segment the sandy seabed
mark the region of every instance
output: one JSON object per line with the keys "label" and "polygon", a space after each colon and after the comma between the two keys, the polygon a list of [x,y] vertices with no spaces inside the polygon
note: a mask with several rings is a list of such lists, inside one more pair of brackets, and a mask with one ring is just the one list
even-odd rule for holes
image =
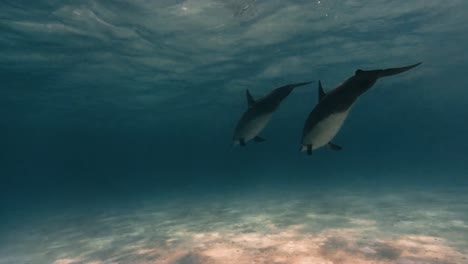
{"label": "sandy seabed", "polygon": [[114,205],[96,210],[65,209],[56,214],[51,213],[38,219],[5,228],[0,249],[0,264],[43,263],[63,264],[82,263],[94,264],[115,263],[159,263],[163,264],[218,263],[228,264],[259,263],[335,264],[342,263],[363,264],[380,263],[419,264],[434,263],[441,264],[450,263],[459,264],[468,263],[468,192],[457,190],[384,190],[374,191],[332,189],[301,191],[263,190],[225,194],[212,194],[201,197],[194,196],[139,200],[119,208]]}

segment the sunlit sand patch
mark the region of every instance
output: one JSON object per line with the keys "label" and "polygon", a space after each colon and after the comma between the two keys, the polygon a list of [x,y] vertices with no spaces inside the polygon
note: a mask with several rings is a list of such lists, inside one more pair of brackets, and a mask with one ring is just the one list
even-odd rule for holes
{"label": "sunlit sand patch", "polygon": [[70,264],[79,262],[83,261],[82,259],[78,258],[61,258],[63,259],[58,259],[53,262],[55,264]]}
{"label": "sunlit sand patch", "polygon": [[231,239],[232,242],[246,246],[253,249],[259,249],[277,246],[278,244],[278,240],[277,242],[274,235],[264,234],[253,233],[249,233],[247,234],[241,234],[233,236]]}
{"label": "sunlit sand patch", "polygon": [[[195,246],[189,250],[185,251],[186,254],[192,253],[210,263],[272,263],[276,262],[285,263],[355,263],[359,264],[382,263],[394,263],[398,261],[405,263],[419,263],[416,261],[423,261],[423,263],[438,263],[438,261],[463,261],[466,256],[445,245],[443,240],[430,237],[418,236],[405,236],[390,240],[380,240],[376,238],[367,241],[359,240],[365,236],[365,230],[341,229],[327,230],[318,234],[302,234],[300,228],[294,226],[286,230],[277,230],[278,233],[268,234],[251,233],[247,234],[209,234],[202,233],[193,235],[189,238]],[[171,263],[169,259],[167,263]]]}
{"label": "sunlit sand patch", "polygon": [[[8,252],[21,252],[22,256],[29,254],[33,256],[44,255],[43,260],[36,263],[72,264],[81,263],[193,264],[200,263],[215,264],[234,263],[238,264],[271,263],[293,264],[297,263],[328,264],[348,263],[363,264],[468,263],[466,248],[462,246],[467,244],[466,216],[460,212],[444,211],[444,204],[430,206],[441,209],[432,211],[421,205],[411,205],[412,199],[403,196],[397,199],[389,195],[373,200],[357,195],[346,194],[346,199],[328,194],[325,198],[314,199],[315,203],[301,202],[296,196],[292,201],[276,198],[267,199],[237,198],[234,203],[228,199],[223,202],[200,201],[187,204],[182,201],[169,201],[163,209],[150,204],[130,213],[120,210],[114,214],[87,216],[79,221],[67,220],[61,223],[57,220],[53,226],[19,234],[9,244]],[[410,219],[411,225],[401,225],[399,219],[388,220],[395,215],[400,215],[405,219]],[[11,253],[3,253],[8,261],[0,263],[19,263]],[[344,215],[343,208],[352,206],[356,209],[356,213],[349,209]],[[396,200],[403,205],[393,206]],[[384,211],[377,210],[382,206],[386,206]],[[28,238],[29,234],[34,234],[34,239]],[[431,225],[434,221],[441,224]],[[38,245],[37,240],[43,238]],[[22,247],[14,247],[15,243]]]}
{"label": "sunlit sand patch", "polygon": [[243,255],[243,252],[241,252],[241,249],[234,246],[219,244],[214,244],[207,249],[201,252],[201,254],[215,259],[221,261],[232,260],[236,258],[238,258]]}
{"label": "sunlit sand patch", "polygon": [[443,239],[436,237],[425,236],[417,235],[406,235],[399,238],[395,241],[390,241],[391,244],[398,248],[403,248],[402,257],[410,257],[417,258],[421,255],[424,255],[425,258],[435,260],[433,261],[449,260],[455,263],[468,263],[468,254],[464,254],[458,251],[454,248],[450,246],[448,242]]}
{"label": "sunlit sand patch", "polygon": [[195,241],[197,241],[203,243],[210,242],[216,240],[220,238],[220,233],[216,232],[212,233],[197,233],[192,235],[192,239]]}
{"label": "sunlit sand patch", "polygon": [[361,226],[365,226],[369,227],[374,226],[376,225],[376,221],[374,220],[363,219],[351,218],[350,221],[353,224]]}

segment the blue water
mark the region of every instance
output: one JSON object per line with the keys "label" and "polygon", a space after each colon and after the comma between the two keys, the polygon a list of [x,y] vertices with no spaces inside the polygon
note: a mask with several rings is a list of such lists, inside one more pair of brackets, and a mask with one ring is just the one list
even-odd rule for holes
{"label": "blue water", "polygon": [[[254,263],[438,263],[468,263],[468,215],[466,211],[468,179],[468,123],[466,72],[468,68],[467,2],[462,0],[442,1],[425,0],[321,1],[190,0],[134,1],[45,1],[1,0],[0,5],[0,193],[0,263]],[[334,142],[344,148],[338,152],[320,148],[311,157],[299,152],[301,132],[306,117],[318,101],[317,81],[321,80],[326,91],[332,89],[361,69],[377,69],[404,66],[419,62],[423,65],[402,74],[382,79],[357,102]],[[247,106],[245,88],[258,98],[283,84],[312,81],[311,85],[296,89],[282,104],[261,136],[268,140],[261,143],[250,142],[246,148],[230,146],[234,127]],[[357,232],[368,225],[373,225],[372,238],[364,242]],[[284,248],[291,236],[296,243],[290,249]],[[347,237],[334,236],[333,230],[347,227],[337,233]],[[410,240],[415,250],[406,253]],[[305,232],[314,238],[298,237]],[[429,250],[424,246],[438,240]],[[248,228],[236,226],[243,221]]]}

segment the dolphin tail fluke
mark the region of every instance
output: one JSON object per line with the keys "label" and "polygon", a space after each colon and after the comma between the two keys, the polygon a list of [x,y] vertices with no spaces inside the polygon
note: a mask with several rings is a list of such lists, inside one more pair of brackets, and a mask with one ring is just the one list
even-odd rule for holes
{"label": "dolphin tail fluke", "polygon": [[302,82],[300,83],[296,83],[287,85],[290,86],[288,87],[295,88],[301,86],[308,85],[306,84],[310,84],[313,82]]}
{"label": "dolphin tail fluke", "polygon": [[379,74],[379,77],[383,77],[395,75],[402,73],[416,67],[420,65],[422,63],[419,63],[411,65],[408,66],[396,68],[392,68],[381,70]]}
{"label": "dolphin tail fluke", "polygon": [[275,96],[277,102],[281,102],[281,100],[285,99],[296,87],[303,86],[311,83],[313,82],[303,82],[299,83],[296,83],[290,84],[277,88],[272,92]]}
{"label": "dolphin tail fluke", "polygon": [[289,84],[285,85],[275,89],[276,90],[287,90],[291,91],[293,89],[297,87],[302,86],[313,83],[312,81],[308,82],[304,82]]}

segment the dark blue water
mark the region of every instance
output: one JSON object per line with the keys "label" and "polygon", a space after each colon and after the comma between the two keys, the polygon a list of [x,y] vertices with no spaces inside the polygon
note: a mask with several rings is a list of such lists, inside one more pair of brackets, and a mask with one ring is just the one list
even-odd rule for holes
{"label": "dark blue water", "polygon": [[[302,1],[208,0],[160,1],[19,1],[0,1],[0,215],[0,263],[225,263],[409,263],[466,263],[468,240],[467,190],[468,185],[467,96],[468,37],[465,1]],[[356,69],[377,69],[409,65],[419,62],[424,64],[406,73],[382,79],[357,102],[334,142],[343,147],[343,151],[316,150],[311,157],[299,152],[301,134],[305,119],[318,101],[317,80],[329,91],[354,74]],[[283,84],[313,80],[313,84],[296,89],[282,104],[261,136],[268,140],[261,143],[249,142],[246,148],[230,146],[235,124],[247,107],[245,88],[257,99]]]}

